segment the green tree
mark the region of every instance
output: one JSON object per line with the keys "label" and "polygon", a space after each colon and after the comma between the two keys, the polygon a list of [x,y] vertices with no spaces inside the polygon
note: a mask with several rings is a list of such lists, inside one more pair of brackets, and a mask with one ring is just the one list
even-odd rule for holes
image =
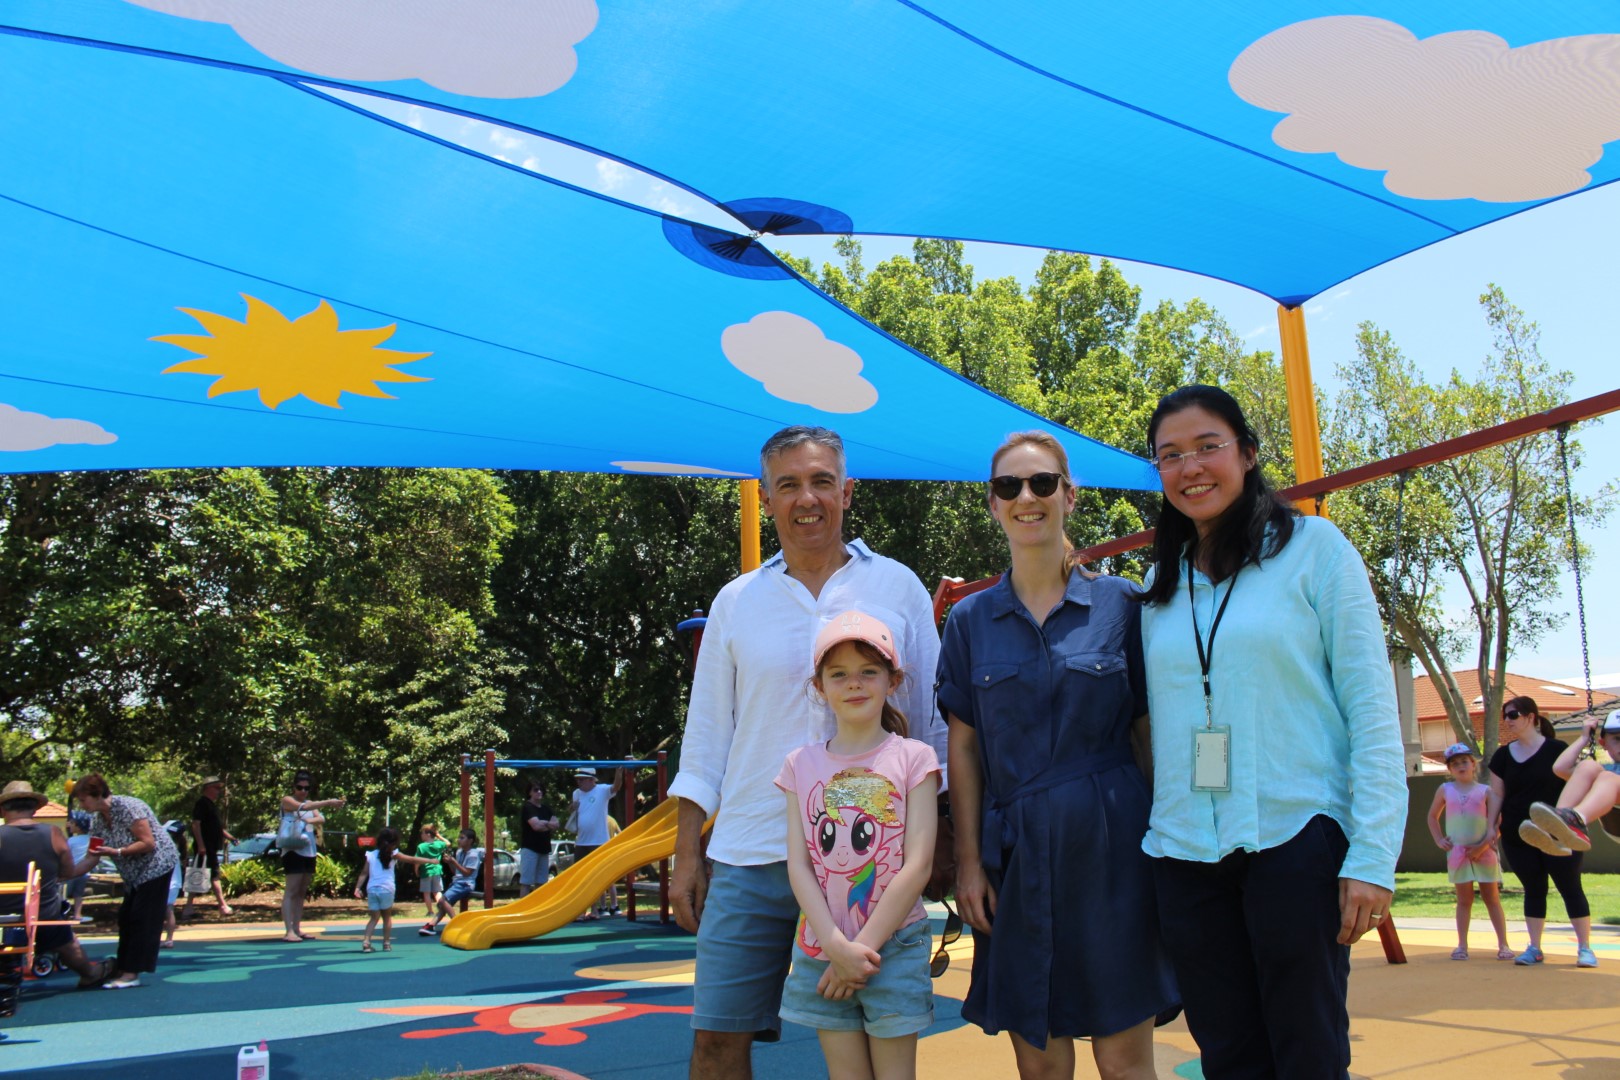
{"label": "green tree", "polygon": [[[1546,433],[1474,452],[1427,468],[1407,480],[1404,499],[1398,498],[1396,484],[1365,485],[1334,496],[1334,515],[1373,567],[1374,588],[1398,644],[1417,659],[1440,692],[1457,737],[1473,742],[1469,708],[1453,676],[1453,663],[1467,655],[1483,691],[1485,756],[1497,747],[1506,668],[1514,648],[1532,644],[1566,617],[1558,606],[1558,575],[1570,558],[1561,467],[1554,433]],[[1334,472],[1409,451],[1568,402],[1572,375],[1551,368],[1539,351],[1539,329],[1493,285],[1479,298],[1494,344],[1474,378],[1454,369],[1443,383],[1428,384],[1385,332],[1367,322],[1360,327],[1357,364],[1339,369],[1344,385],[1333,410],[1326,447]],[[1592,529],[1604,520],[1613,500],[1607,491],[1596,499],[1576,498],[1573,510],[1582,528]],[[1459,587],[1468,604],[1466,617],[1453,623],[1445,619],[1443,601],[1447,586]],[[1571,468],[1580,465],[1580,444],[1570,440]],[[1394,529],[1397,504],[1402,507],[1402,529]],[[1394,567],[1398,544],[1401,570]]]}

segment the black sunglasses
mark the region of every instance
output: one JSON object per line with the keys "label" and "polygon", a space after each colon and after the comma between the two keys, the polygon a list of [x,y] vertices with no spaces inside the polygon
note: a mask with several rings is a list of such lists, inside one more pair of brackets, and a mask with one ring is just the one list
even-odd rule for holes
{"label": "black sunglasses", "polygon": [[1008,501],[1018,498],[1026,482],[1034,496],[1043,498],[1051,495],[1057,490],[1062,478],[1061,474],[1052,472],[1040,472],[1027,477],[1005,475],[992,477],[989,481],[990,491],[998,498]]}
{"label": "black sunglasses", "polygon": [[939,978],[950,967],[950,957],[945,948],[960,939],[964,923],[957,911],[946,904],[947,915],[939,946],[930,963],[930,974],[932,978]]}
{"label": "black sunglasses", "polygon": [[310,784],[295,784],[291,789],[296,791],[301,790],[310,790]]}
{"label": "black sunglasses", "polygon": [[1504,710],[1503,715],[1505,719],[1516,719],[1520,718],[1522,714],[1518,710],[1507,709],[1509,710]]}

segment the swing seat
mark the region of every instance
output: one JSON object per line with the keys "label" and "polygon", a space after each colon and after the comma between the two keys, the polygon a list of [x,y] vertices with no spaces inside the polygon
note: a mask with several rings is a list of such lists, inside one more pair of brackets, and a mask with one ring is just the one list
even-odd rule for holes
{"label": "swing seat", "polygon": [[1595,824],[1614,842],[1620,843],[1620,805],[1598,819]]}

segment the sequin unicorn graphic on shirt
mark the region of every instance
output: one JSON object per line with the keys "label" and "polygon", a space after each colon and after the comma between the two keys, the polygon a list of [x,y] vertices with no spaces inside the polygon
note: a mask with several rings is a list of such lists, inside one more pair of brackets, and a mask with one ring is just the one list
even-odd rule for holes
{"label": "sequin unicorn graphic on shirt", "polygon": [[[889,779],[862,766],[838,771],[827,784],[813,787],[806,802],[811,858],[834,922],[847,939],[853,939],[863,927],[883,890],[903,863],[904,824],[893,804],[902,797]],[[808,955],[819,957],[821,950],[807,919],[800,917],[800,943]]]}

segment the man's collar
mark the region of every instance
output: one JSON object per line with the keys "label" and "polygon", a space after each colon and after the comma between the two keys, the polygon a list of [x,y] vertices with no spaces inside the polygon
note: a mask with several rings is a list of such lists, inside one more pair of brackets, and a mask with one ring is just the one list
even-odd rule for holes
{"label": "man's collar", "polygon": [[[845,549],[853,558],[870,559],[876,556],[861,538],[854,538],[845,543]],[[783,554],[779,549],[776,553],[762,563],[761,569],[774,569],[785,573],[787,568]]]}
{"label": "man's collar", "polygon": [[[991,606],[991,618],[998,618],[1018,612],[1023,606],[1011,584],[1011,568],[1001,575],[999,582],[987,589],[987,601]],[[1064,601],[1088,608],[1091,602],[1092,580],[1085,573],[1071,569],[1065,589]]]}

